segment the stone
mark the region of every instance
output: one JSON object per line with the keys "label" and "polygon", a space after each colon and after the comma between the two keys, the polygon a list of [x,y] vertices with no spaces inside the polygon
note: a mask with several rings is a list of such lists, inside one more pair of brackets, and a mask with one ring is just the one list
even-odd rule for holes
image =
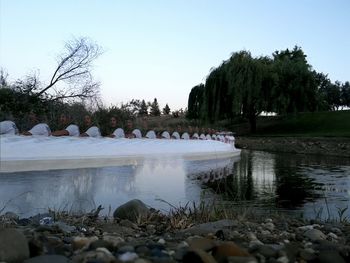
{"label": "stone", "polygon": [[212,249],[212,254],[215,259],[219,262],[225,259],[226,257],[233,256],[247,257],[251,256],[249,253],[241,248],[233,242],[225,242],[217,246]]}
{"label": "stone", "polygon": [[182,259],[182,262],[184,263],[217,263],[217,262],[212,255],[209,254],[202,250],[198,249],[193,249],[195,250],[190,250],[186,252]]}
{"label": "stone", "polygon": [[227,261],[225,262],[230,263],[258,263],[257,259],[253,257],[245,257],[233,256],[229,256],[231,257],[227,257]]}
{"label": "stone", "polygon": [[346,263],[345,259],[341,256],[340,255],[337,251],[331,250],[328,251],[324,250],[326,251],[321,251],[318,256],[318,262],[323,263]]}
{"label": "stone", "polygon": [[63,233],[68,234],[69,234],[75,231],[76,229],[76,227],[68,225],[65,223],[60,221],[56,221],[58,222],[53,223],[53,225],[59,228]]}
{"label": "stone", "polygon": [[121,254],[128,252],[134,252],[135,250],[136,249],[132,246],[130,245],[127,245],[123,246],[119,248],[118,249],[118,253]]}
{"label": "stone", "polygon": [[66,257],[61,255],[43,255],[41,256],[33,257],[24,261],[23,263],[48,263],[46,262],[55,263],[68,263],[72,262]]}
{"label": "stone", "polygon": [[267,258],[274,257],[277,255],[277,250],[272,247],[273,246],[267,245],[263,245],[258,247],[258,252],[262,255]]}
{"label": "stone", "polygon": [[19,219],[19,217],[16,213],[8,211],[8,212],[5,213],[3,217],[6,219],[16,221],[20,220]]}
{"label": "stone", "polygon": [[22,262],[29,257],[29,247],[26,239],[24,235],[20,232],[14,229],[9,228],[5,229],[0,229],[0,262],[3,261],[10,263]]}
{"label": "stone", "polygon": [[221,230],[226,229],[230,229],[234,228],[238,226],[238,224],[236,221],[227,219],[223,219],[218,221],[205,223],[194,226],[185,230],[183,230],[183,232],[188,233],[192,235],[206,235],[211,233],[214,234],[218,231]]}
{"label": "stone", "polygon": [[123,219],[127,219],[134,223],[138,220],[143,217],[145,217],[149,214],[149,210],[145,204],[141,201],[137,199],[134,199],[120,206],[114,211],[113,216],[115,218]]}
{"label": "stone", "polygon": [[192,250],[193,249],[200,249],[204,251],[208,251],[210,250],[216,245],[214,241],[210,239],[206,238],[198,237],[191,237],[187,239],[186,242]]}
{"label": "stone", "polygon": [[326,239],[326,235],[321,231],[317,229],[309,229],[311,230],[307,230],[304,234],[304,236],[308,238],[312,241],[322,240]]}
{"label": "stone", "polygon": [[84,237],[74,237],[72,241],[72,246],[73,250],[84,249],[89,247],[91,243],[99,239],[95,236],[92,237],[88,237],[90,238]]}
{"label": "stone", "polygon": [[300,251],[300,257],[305,260],[308,261],[312,261],[316,259],[316,255],[315,251],[311,248],[307,248]]}
{"label": "stone", "polygon": [[97,249],[93,251],[89,251],[78,254],[73,257],[72,261],[75,263],[81,263],[90,262],[107,263],[116,262],[116,259],[108,249],[104,248],[97,248]]}
{"label": "stone", "polygon": [[138,255],[136,253],[132,252],[126,252],[124,253],[120,255],[119,255],[118,259],[123,262],[131,262],[137,259],[138,257]]}
{"label": "stone", "polygon": [[107,242],[109,243],[115,248],[120,244],[124,242],[125,242],[124,239],[118,236],[108,235],[103,235],[102,240]]}

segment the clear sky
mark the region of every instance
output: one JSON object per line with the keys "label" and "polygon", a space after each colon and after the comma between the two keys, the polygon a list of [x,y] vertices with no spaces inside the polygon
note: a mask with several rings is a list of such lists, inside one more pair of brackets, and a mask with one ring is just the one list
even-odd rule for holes
{"label": "clear sky", "polygon": [[45,0],[0,0],[0,64],[9,74],[11,81],[22,77],[34,70],[39,70],[42,83],[47,82],[56,65],[56,56],[63,50],[64,42],[74,37],[89,37],[98,43],[106,51],[94,64],[94,77],[101,82],[101,95],[106,106],[130,100],[134,98],[150,101],[156,96],[161,107],[168,103],[171,109],[186,108],[188,95],[192,87],[204,81],[211,68],[217,66],[224,60],[228,59],[231,53],[242,49],[251,51],[254,56],[270,55],[275,51],[300,46],[308,56],[308,61],[317,71],[328,73],[332,81],[338,80],[344,82],[350,79],[350,0],[243,0],[239,1],[207,0],[126,0],[122,1],[72,0],[49,1]]}

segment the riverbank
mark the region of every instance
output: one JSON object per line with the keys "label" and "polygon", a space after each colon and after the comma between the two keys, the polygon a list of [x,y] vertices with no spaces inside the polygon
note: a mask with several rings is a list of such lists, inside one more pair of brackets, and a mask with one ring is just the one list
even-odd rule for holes
{"label": "riverbank", "polygon": [[350,138],[347,137],[343,138],[339,137],[335,138],[329,137],[275,137],[261,136],[257,137],[249,136],[236,136],[236,147],[242,149],[259,150],[275,152],[295,153],[302,154],[307,154],[326,155],[344,157],[350,157]]}
{"label": "riverbank", "polygon": [[87,214],[74,216],[63,213],[55,213],[20,219],[14,213],[8,213],[0,217],[0,262],[19,262],[32,263],[49,262],[53,263],[70,262],[97,262],[101,263],[114,262],[133,262],[137,263],[158,262],[204,262],[208,263],[223,262],[239,262],[243,263],[266,262],[330,262],[335,263],[350,262],[350,225],[347,221],[327,223],[288,218],[281,216],[274,215],[270,217],[257,217],[252,214],[239,212],[222,214],[214,220],[213,214],[200,207],[188,209],[189,207],[178,208],[169,215],[164,215],[146,206],[138,200],[134,200],[116,209],[112,217],[102,218],[98,216],[100,209]]}

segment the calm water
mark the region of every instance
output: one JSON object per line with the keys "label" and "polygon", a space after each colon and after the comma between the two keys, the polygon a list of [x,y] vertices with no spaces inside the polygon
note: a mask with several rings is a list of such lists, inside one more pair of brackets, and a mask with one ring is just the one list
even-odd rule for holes
{"label": "calm water", "polygon": [[134,166],[111,167],[101,168],[13,173],[0,173],[0,210],[4,207],[4,211],[13,211],[23,216],[27,216],[46,211],[48,208],[78,212],[83,211],[89,211],[101,204],[105,207],[104,213],[108,215],[109,207],[112,212],[119,205],[135,197],[142,200],[147,204],[160,210],[169,211],[169,203],[175,206],[184,205],[188,202],[209,201],[213,199],[234,205],[253,206],[265,210],[279,210],[285,213],[312,218],[320,217],[325,218],[330,217],[337,218],[339,209],[344,209],[349,206],[344,215],[350,217],[350,160],[338,158],[320,157],[290,154],[276,154],[254,151],[242,151],[241,159],[230,159],[206,161],[187,162],[178,159],[170,160],[147,160]]}

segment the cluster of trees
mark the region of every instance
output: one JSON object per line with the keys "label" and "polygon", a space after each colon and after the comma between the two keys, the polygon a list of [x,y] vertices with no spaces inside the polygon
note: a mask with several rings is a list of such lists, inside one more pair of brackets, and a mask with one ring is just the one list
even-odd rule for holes
{"label": "cluster of trees", "polygon": [[121,108],[122,108],[126,109],[130,111],[136,116],[160,116],[161,114],[165,115],[169,115],[171,111],[167,103],[163,109],[162,108],[162,113],[161,111],[158,103],[157,98],[154,98],[153,102],[147,102],[146,104],[145,100],[133,99],[129,102],[125,104],[122,104]]}
{"label": "cluster of trees", "polygon": [[187,116],[191,119],[199,119],[206,122],[215,122],[219,120],[241,117],[249,120],[251,131],[256,132],[256,117],[263,112],[273,112],[277,114],[284,114],[300,112],[328,110],[336,110],[343,107],[350,107],[350,88],[349,82],[341,83],[337,81],[333,84],[325,74],[314,71],[307,61],[306,56],[300,47],[295,47],[291,50],[277,51],[270,56],[252,57],[249,51],[242,51],[235,53],[218,67],[212,69],[206,80],[205,84],[200,84],[192,88],[188,101],[188,112]]}

